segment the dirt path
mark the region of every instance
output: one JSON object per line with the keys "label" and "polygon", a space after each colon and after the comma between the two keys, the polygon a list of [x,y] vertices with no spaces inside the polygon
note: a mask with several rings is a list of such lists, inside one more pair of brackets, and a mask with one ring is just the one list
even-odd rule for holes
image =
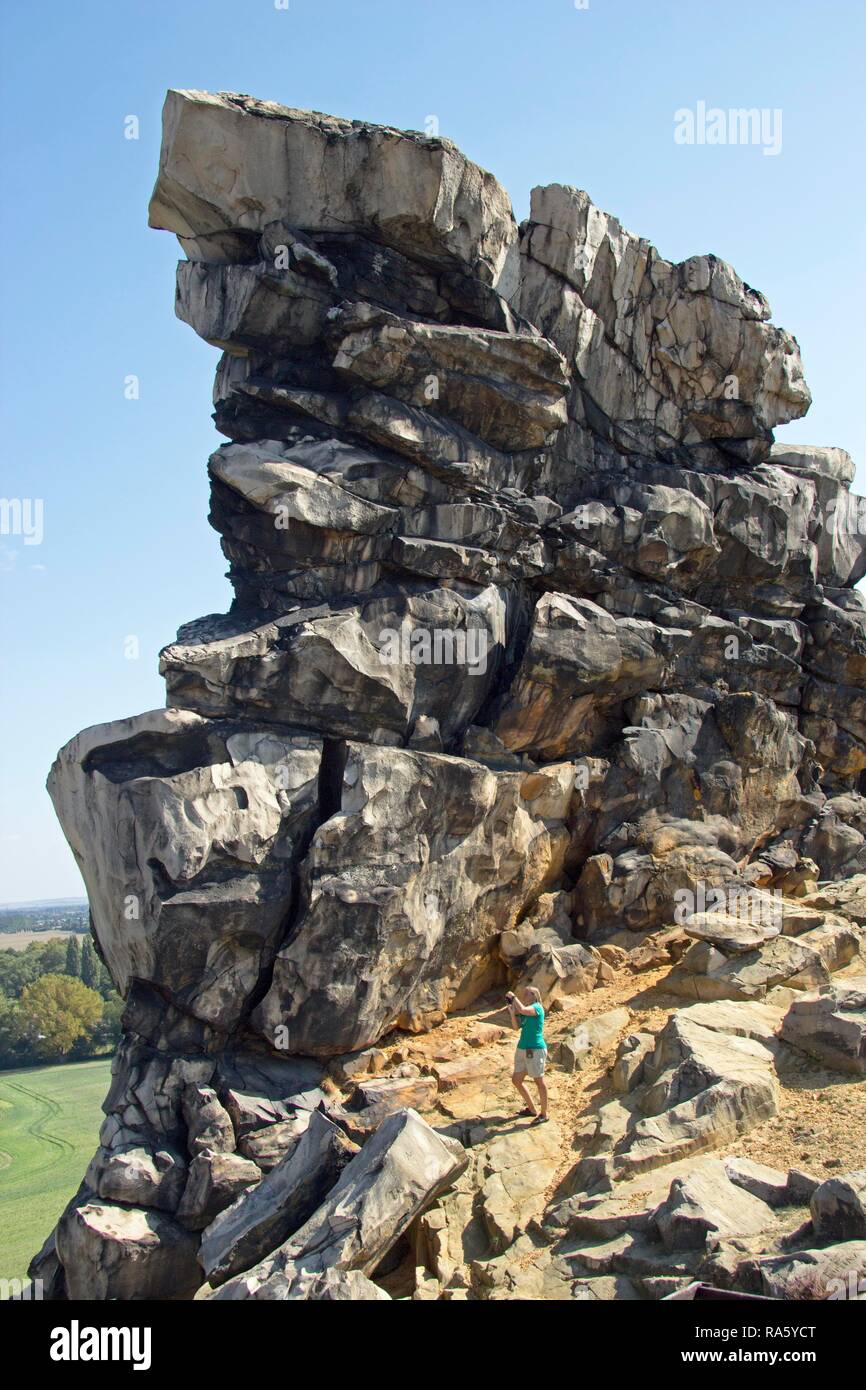
{"label": "dirt path", "polygon": [[[828,1070],[787,1049],[778,1068],[783,1098],[778,1115],[738,1139],[728,1150],[718,1150],[719,1157],[735,1153],[780,1169],[803,1168],[821,1177],[862,1167],[866,1118],[866,1083]],[[548,1012],[546,1034],[550,1045],[591,1017],[625,1005],[632,1015],[621,1036],[638,1031],[658,1033],[675,1010],[687,1007],[687,1001],[664,990],[669,965],[636,975],[621,971],[612,983],[567,1001],[565,1008]],[[570,1075],[552,1066],[547,1075],[552,1110],[564,1136],[562,1158],[548,1192],[547,1201],[563,1194],[569,1174],[587,1146],[581,1129],[600,1107],[616,1097],[608,1075],[615,1047],[597,1061]],[[465,1039],[479,1022],[508,1025],[501,994],[479,999],[473,1008],[451,1016],[431,1033],[410,1039],[402,1035],[399,1042],[419,1060],[447,1059],[473,1052]],[[476,1050],[490,1057],[503,1081],[492,1088],[488,1105],[478,1115],[519,1108],[508,1082],[512,1052],[511,1042]]]}

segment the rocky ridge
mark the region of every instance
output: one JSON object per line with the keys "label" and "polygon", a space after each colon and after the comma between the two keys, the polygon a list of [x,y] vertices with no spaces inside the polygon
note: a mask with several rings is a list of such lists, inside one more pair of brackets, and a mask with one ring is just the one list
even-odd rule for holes
{"label": "rocky ridge", "polygon": [[[866,863],[866,608],[858,588],[866,557],[851,459],[840,449],[781,445],[771,433],[810,405],[795,338],[771,324],[768,302],[711,254],[673,265],[573,188],[534,189],[529,222],[517,228],[505,190],[448,142],[225,94],[169,92],[151,224],[180,238],[176,313],[221,353],[214,390],[215,424],[228,441],[210,458],[211,508],[236,597],[230,613],[188,621],[161,654],[168,708],[86,730],[60,751],[48,788],[89,890],[94,940],[127,1004],[98,1153],[33,1270],[55,1297],[112,1298],[662,1297],[692,1278],[771,1293],[863,1270],[862,1173],[824,1183],[752,1168],[735,1146],[779,1115],[790,1058],[803,1056],[850,1077],[864,1075],[863,879]],[[399,1039],[431,1040],[507,982],[536,985],[557,1019],[554,1075],[574,1078],[601,1057],[612,1093],[582,1131],[492,1126],[476,1079],[508,1068],[500,1018],[475,1019],[475,1046],[436,1057]],[[663,968],[667,1021],[635,1030],[627,991],[596,1018],[593,995]]]}

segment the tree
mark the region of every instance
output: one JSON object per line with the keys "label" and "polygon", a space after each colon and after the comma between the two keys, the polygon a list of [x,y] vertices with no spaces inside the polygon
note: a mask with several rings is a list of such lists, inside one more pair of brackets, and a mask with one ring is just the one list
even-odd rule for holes
{"label": "tree", "polygon": [[22,1034],[20,1007],[17,1001],[8,999],[0,992],[0,1068],[9,1068],[17,1066],[26,1058],[27,1043]]}
{"label": "tree", "polygon": [[80,978],[81,965],[79,944],[77,935],[71,934],[67,941],[66,960],[65,973],[72,978]]}
{"label": "tree", "polygon": [[97,987],[103,998],[107,1001],[118,997],[115,990],[113,981],[110,973],[106,966],[99,960],[99,977]]}
{"label": "tree", "polygon": [[73,979],[66,975],[46,974],[24,988],[21,995],[19,1010],[22,1032],[27,1039],[33,1054],[45,1059],[65,1056],[79,1039],[90,1036],[101,1020],[104,1007],[101,997],[80,980]]}
{"label": "tree", "polygon": [[115,1050],[122,1035],[121,1021],[124,1009],[124,1002],[115,992],[106,1000],[101,1020],[93,1031],[93,1042],[96,1047],[110,1047]]}
{"label": "tree", "polygon": [[80,977],[83,983],[90,988],[94,990],[98,987],[100,962],[95,952],[89,936],[84,941],[81,953]]}
{"label": "tree", "polygon": [[24,987],[46,973],[64,973],[66,957],[66,944],[61,938],[31,943],[21,952],[8,949],[0,949],[0,988],[9,998],[19,998]]}

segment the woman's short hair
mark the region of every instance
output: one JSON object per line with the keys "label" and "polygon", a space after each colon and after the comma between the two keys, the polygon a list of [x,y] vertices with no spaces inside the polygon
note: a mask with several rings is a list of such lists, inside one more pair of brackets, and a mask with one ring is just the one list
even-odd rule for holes
{"label": "woman's short hair", "polygon": [[541,995],[539,989],[536,987],[527,987],[528,994],[532,997],[535,1002],[541,1002]]}

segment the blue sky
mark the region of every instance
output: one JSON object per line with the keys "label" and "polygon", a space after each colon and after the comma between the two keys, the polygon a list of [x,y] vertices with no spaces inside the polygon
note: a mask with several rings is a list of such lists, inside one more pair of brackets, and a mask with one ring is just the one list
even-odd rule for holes
{"label": "blue sky", "polygon": [[[4,0],[0,20],[3,182],[0,496],[44,499],[44,540],[38,547],[0,536],[2,767],[0,771],[0,902],[78,894],[82,885],[43,788],[56,749],[82,727],[164,704],[156,654],[183,620],[227,608],[230,597],[216,535],[207,525],[206,458],[219,441],[209,416],[215,353],[173,317],[175,238],[146,229],[146,208],[156,169],[163,95],[170,86],[242,91],[300,106],[422,130],[429,119],[506,185],[522,218],[533,183],[574,183],[672,259],[713,251],[769,297],[776,321],[797,334],[815,401],[808,418],[779,432],[780,439],[844,446],[866,466],[862,395],[866,197],[862,80],[866,31],[860,0],[652,0],[590,0],[586,10],[567,0],[290,0],[286,10],[267,0],[89,0],[47,6]],[[754,146],[687,146],[674,143],[674,112],[698,104],[782,110],[782,149],[773,157]],[[141,383],[138,401],[124,399],[124,378],[134,373]],[[139,117],[140,139],[123,138],[127,115]],[[126,638],[138,638],[139,659],[125,656]]]}

